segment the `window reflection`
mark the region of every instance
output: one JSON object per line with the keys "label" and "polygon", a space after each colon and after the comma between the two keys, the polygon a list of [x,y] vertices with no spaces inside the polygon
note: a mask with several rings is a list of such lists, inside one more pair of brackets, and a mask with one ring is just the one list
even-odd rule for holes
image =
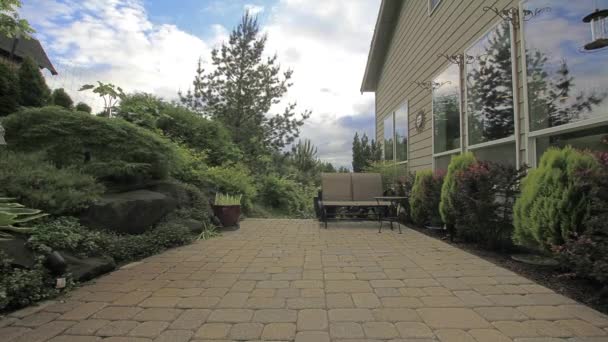
{"label": "window reflection", "polygon": [[393,161],[394,157],[394,128],[393,113],[389,114],[384,120],[384,160],[389,161]]}
{"label": "window reflection", "polygon": [[408,106],[405,102],[395,113],[395,126],[396,162],[407,161],[408,123]]}
{"label": "window reflection", "polygon": [[603,9],[608,8],[608,0],[580,0],[576,1],[560,0],[528,0],[522,4],[525,10],[547,7],[551,9],[523,23],[526,51],[528,92],[530,120],[530,129],[534,131],[608,115],[608,62],[607,64],[608,48],[591,53],[587,52],[582,48],[590,39],[590,27],[581,19],[597,8]]}
{"label": "window reflection", "polygon": [[514,134],[513,80],[512,75],[511,41],[510,24],[506,22],[500,24],[465,52],[469,56],[474,57],[474,63],[466,65],[466,97],[468,121],[469,144],[473,145],[508,137]]}
{"label": "window reflection", "polygon": [[433,90],[433,103],[434,153],[439,153],[460,148],[460,70],[458,65],[452,65],[434,80],[435,86]]}
{"label": "window reflection", "polygon": [[544,137],[536,139],[536,148],[537,162],[539,161],[543,153],[550,147],[557,147],[562,148],[567,146],[571,146],[577,149],[595,152],[608,152],[608,126],[603,126],[574,132],[566,133],[555,135],[548,137]]}

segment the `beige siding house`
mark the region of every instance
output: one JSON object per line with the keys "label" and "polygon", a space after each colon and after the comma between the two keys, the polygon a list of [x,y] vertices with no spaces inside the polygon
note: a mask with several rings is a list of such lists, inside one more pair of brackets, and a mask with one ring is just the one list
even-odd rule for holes
{"label": "beige siding house", "polygon": [[601,38],[592,35],[590,24],[582,20],[591,13],[608,8],[608,0],[491,0],[383,0],[377,20],[361,91],[376,93],[376,138],[384,143],[384,159],[405,170],[446,169],[451,157],[463,151],[473,151],[479,159],[518,165],[535,165],[542,154],[549,146],[573,146],[605,151],[608,129],[608,48],[592,44],[595,49],[587,49],[589,43]]}

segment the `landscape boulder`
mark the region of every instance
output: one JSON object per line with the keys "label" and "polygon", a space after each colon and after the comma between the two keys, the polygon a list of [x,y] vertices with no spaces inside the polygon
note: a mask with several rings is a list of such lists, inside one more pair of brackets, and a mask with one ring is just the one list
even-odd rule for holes
{"label": "landscape boulder", "polygon": [[35,256],[33,252],[26,246],[26,240],[18,238],[7,240],[0,240],[0,251],[4,252],[12,261],[11,263],[16,266],[29,269],[33,268],[36,262]]}
{"label": "landscape boulder", "polygon": [[97,257],[79,258],[68,252],[60,252],[67,264],[67,272],[71,274],[74,280],[81,282],[95,278],[101,275],[112,271],[116,268],[116,264],[113,258],[109,257]]}
{"label": "landscape boulder", "polygon": [[82,224],[92,228],[113,230],[119,233],[134,234],[139,234],[143,233],[151,228],[156,224],[166,215],[176,208],[176,200],[164,194],[147,190],[137,190],[128,192],[108,194],[104,195],[98,202],[92,205],[81,215],[80,219]]}

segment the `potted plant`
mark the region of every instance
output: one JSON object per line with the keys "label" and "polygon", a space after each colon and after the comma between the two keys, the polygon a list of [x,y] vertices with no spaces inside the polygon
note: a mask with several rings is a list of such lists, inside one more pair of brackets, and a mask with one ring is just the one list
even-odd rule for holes
{"label": "potted plant", "polygon": [[242,196],[238,195],[234,196],[225,194],[217,193],[215,197],[213,208],[214,214],[219,220],[223,227],[235,227],[237,230],[239,227],[239,222],[241,211],[241,202]]}

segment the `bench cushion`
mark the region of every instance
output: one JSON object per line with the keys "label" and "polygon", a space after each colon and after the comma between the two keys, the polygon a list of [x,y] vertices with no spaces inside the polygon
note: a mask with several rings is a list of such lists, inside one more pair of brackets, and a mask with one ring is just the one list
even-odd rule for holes
{"label": "bench cushion", "polygon": [[353,201],[375,201],[374,197],[379,197],[383,195],[383,189],[381,175],[377,173],[353,173],[352,176],[352,181]]}
{"label": "bench cushion", "polygon": [[321,177],[322,179],[322,193],[323,201],[352,201],[351,174],[349,173],[322,173]]}
{"label": "bench cushion", "polygon": [[369,207],[388,206],[392,204],[387,201],[379,201],[372,200],[374,201],[323,201],[320,203],[324,206],[331,207]]}

